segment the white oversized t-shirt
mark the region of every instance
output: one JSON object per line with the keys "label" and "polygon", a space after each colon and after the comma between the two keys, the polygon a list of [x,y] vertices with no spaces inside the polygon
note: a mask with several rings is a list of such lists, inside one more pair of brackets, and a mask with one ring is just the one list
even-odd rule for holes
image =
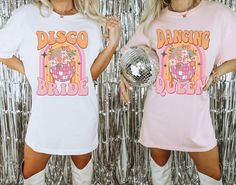
{"label": "white oversized t-shirt", "polygon": [[146,147],[189,152],[199,152],[208,151],[216,146],[217,142],[215,136],[209,109],[210,100],[208,92],[202,90],[215,64],[224,62],[236,58],[236,14],[229,8],[219,3],[202,0],[200,4],[188,12],[186,16],[182,13],[170,11],[167,7],[162,10],[159,20],[154,20],[148,31],[148,37],[143,34],[144,23],[138,26],[137,30],[124,49],[134,46],[141,45],[148,45],[155,50],[159,57],[160,72],[154,85],[149,88],[145,102],[143,119],[139,141]]}
{"label": "white oversized t-shirt", "polygon": [[[35,151],[44,153],[60,155],[72,155],[88,153],[94,150],[98,144],[98,102],[90,70],[92,64],[103,47],[101,28],[97,22],[79,13],[61,18],[59,14],[53,12],[47,17],[43,17],[40,13],[39,7],[33,3],[19,8],[14,11],[12,16],[3,29],[0,30],[0,58],[11,58],[14,54],[18,53],[24,65],[26,76],[32,88],[32,108],[27,130],[25,141]],[[44,14],[46,9],[43,9]]]}

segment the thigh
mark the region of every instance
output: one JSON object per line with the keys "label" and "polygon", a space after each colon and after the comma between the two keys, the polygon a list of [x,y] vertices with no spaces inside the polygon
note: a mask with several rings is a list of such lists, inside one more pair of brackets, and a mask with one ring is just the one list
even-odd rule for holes
{"label": "thigh", "polygon": [[92,153],[86,153],[88,154],[78,155],[71,155],[71,157],[73,161],[77,168],[82,169],[89,163],[92,158]]}
{"label": "thigh", "polygon": [[216,145],[216,147],[209,151],[205,152],[191,152],[189,153],[195,164],[198,170],[199,171],[209,176],[220,176],[220,164],[219,159],[218,148]]}
{"label": "thigh", "polygon": [[33,175],[42,170],[46,167],[47,163],[51,156],[52,155],[37,152],[35,151],[30,147],[26,144],[25,143],[24,150],[24,168],[23,173],[24,171],[24,177],[27,178],[28,178]]}
{"label": "thigh", "polygon": [[161,166],[165,165],[169,158],[171,154],[171,151],[167,150],[160,149],[156,148],[150,148],[151,152],[151,156],[156,163]]}

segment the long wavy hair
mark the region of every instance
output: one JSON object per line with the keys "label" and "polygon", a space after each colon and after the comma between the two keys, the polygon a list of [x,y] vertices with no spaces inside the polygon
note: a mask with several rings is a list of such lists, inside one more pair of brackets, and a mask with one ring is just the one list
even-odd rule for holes
{"label": "long wavy hair", "polygon": [[146,35],[147,33],[147,31],[151,23],[160,16],[160,13],[162,9],[170,4],[171,0],[146,0],[145,9],[143,15],[141,19],[141,23],[145,24],[144,25],[144,30],[143,30]]}
{"label": "long wavy hair", "polygon": [[[73,0],[74,6],[77,11],[101,23],[102,23],[106,20],[105,19],[104,17],[100,15],[99,10],[99,1],[97,0]],[[48,8],[49,12],[53,11],[53,7],[50,1],[48,0],[37,0],[38,4],[39,4],[40,8],[41,15],[45,16],[42,12],[42,6],[44,6]]]}

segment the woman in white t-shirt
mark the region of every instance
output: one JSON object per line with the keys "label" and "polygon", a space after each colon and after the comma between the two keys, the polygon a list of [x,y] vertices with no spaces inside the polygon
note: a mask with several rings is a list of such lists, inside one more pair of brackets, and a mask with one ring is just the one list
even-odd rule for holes
{"label": "woman in white t-shirt", "polygon": [[[93,82],[105,69],[109,63],[119,43],[120,35],[120,23],[119,18],[115,17],[105,18],[99,15],[98,7],[99,3],[97,0],[40,0],[35,4],[26,5],[15,10],[11,18],[0,32],[0,57],[2,62],[11,68],[17,70],[26,75],[32,89],[32,108],[25,139],[24,158],[21,168],[23,172],[24,182],[25,185],[43,185],[45,182],[45,167],[51,155],[70,155],[72,170],[72,181],[74,185],[91,185],[93,171],[92,158],[92,151],[96,149],[98,144],[98,102]],[[108,36],[108,44],[106,48],[103,48],[103,39],[100,25],[104,23]],[[19,59],[13,56],[21,56]]]}
{"label": "woman in white t-shirt", "polygon": [[[202,0],[147,0],[148,5],[141,24],[138,27],[134,35],[124,48],[123,52],[130,47],[140,45],[146,45],[154,49],[157,53],[160,59],[159,63],[160,71],[155,84],[148,89],[144,107],[144,112],[140,136],[140,143],[151,150],[151,159],[152,179],[154,185],[167,185],[171,184],[171,151],[181,151],[189,153],[196,165],[199,172],[200,181],[201,185],[222,185],[221,172],[219,163],[217,143],[210,115],[209,104],[209,94],[205,90],[216,76],[220,76],[229,72],[236,70],[236,39],[235,35],[236,29],[236,14],[229,8],[219,3]],[[129,85],[123,77],[120,88],[121,86],[121,96],[125,101],[129,101],[127,90]],[[215,65],[224,63],[218,67],[212,71]]]}

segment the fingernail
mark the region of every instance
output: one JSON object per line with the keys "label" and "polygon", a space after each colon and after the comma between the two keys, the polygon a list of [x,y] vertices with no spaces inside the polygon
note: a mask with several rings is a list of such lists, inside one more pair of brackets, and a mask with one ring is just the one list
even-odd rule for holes
{"label": "fingernail", "polygon": [[133,87],[129,87],[130,90],[133,90]]}

